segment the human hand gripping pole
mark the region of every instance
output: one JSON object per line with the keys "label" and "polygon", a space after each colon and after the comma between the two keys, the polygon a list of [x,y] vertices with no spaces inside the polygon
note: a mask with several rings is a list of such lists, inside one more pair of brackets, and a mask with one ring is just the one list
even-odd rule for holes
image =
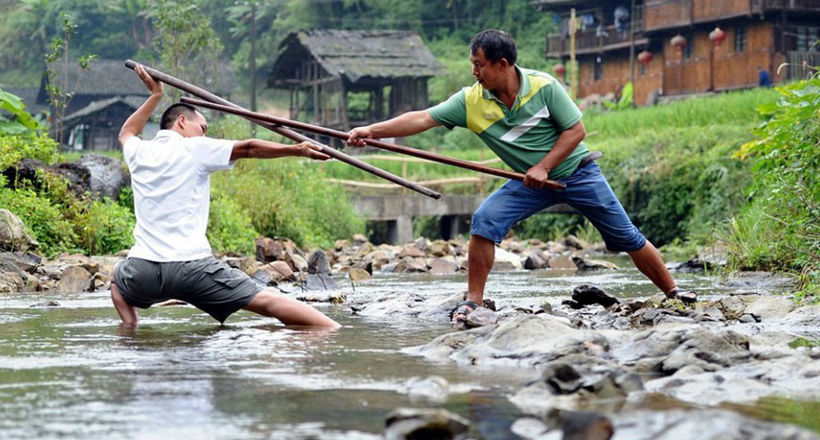
{"label": "human hand gripping pole", "polygon": [[[334,158],[397,184],[413,190],[432,198],[439,199],[441,194],[430,189],[414,183],[357,159],[275,123],[248,116],[243,116],[248,120],[296,142],[309,142],[320,147],[322,152]],[[214,103],[230,109],[250,112],[231,102],[199,87],[157,70],[141,64],[144,70],[155,80],[168,84],[203,100],[207,103]],[[132,60],[126,60],[125,66],[134,70],[138,64]]]}
{"label": "human hand gripping pole", "polygon": [[[391,143],[369,138],[360,138],[359,140],[371,146],[390,151],[400,153],[454,166],[514,180],[523,181],[526,176],[521,173],[490,167],[464,160],[458,159],[427,151]],[[258,120],[319,134],[347,140],[350,134],[341,131],[292,120],[261,113],[257,113],[246,110],[211,102],[184,97],[180,100],[188,104],[237,115],[253,120]],[[566,184],[552,180],[545,180],[543,186],[558,190],[565,190]]]}

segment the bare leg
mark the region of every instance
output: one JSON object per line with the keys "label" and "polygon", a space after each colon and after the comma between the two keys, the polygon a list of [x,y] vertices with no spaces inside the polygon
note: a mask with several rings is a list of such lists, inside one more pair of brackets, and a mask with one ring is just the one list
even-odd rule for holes
{"label": "bare leg", "polygon": [[110,286],[111,290],[111,295],[112,301],[124,327],[136,327],[138,321],[138,317],[135,308],[126,302],[119,292],[117,286],[112,282]]}
{"label": "bare leg", "polygon": [[297,325],[312,326],[326,328],[339,328],[339,324],[311,306],[302,303],[297,300],[284,296],[269,289],[265,289],[257,294],[243,309],[257,313],[264,316],[274,317],[278,319],[283,323],[287,325]]}
{"label": "bare leg", "polygon": [[486,281],[494,262],[495,245],[493,241],[481,236],[476,235],[472,235],[469,243],[468,254],[468,292],[467,299],[480,305],[483,303],[483,298]]}
{"label": "bare leg", "polygon": [[647,241],[645,245],[640,249],[629,253],[636,267],[660,289],[665,294],[676,288],[676,284],[665,265],[659,252],[651,242]]}

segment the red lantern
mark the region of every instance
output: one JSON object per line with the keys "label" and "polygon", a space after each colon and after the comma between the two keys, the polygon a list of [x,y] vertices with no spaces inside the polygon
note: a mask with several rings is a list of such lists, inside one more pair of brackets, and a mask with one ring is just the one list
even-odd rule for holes
{"label": "red lantern", "polygon": [[646,50],[645,50],[638,54],[637,58],[644,66],[645,68],[654,57],[652,53]]}
{"label": "red lantern", "polygon": [[563,76],[564,75],[566,71],[566,67],[562,64],[558,64],[553,67],[553,69],[554,73],[559,76]]}
{"label": "red lantern", "polygon": [[718,27],[717,26],[714,30],[709,33],[709,38],[716,46],[720,46],[722,42],[726,39],[726,32]]}
{"label": "red lantern", "polygon": [[670,42],[676,49],[679,55],[680,54],[682,53],[684,47],[686,46],[687,42],[686,38],[679,34],[671,38]]}

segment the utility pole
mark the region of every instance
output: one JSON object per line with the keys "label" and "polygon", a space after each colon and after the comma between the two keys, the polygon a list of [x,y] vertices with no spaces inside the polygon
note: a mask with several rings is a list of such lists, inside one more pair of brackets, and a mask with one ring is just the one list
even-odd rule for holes
{"label": "utility pole", "polygon": [[633,97],[631,106],[634,108],[636,104],[635,96],[636,98],[635,75],[635,36],[636,14],[636,0],[631,0],[630,19],[630,50],[629,59],[630,79],[633,89]]}
{"label": "utility pole", "polygon": [[576,51],[576,12],[575,8],[571,8],[569,27],[570,39],[570,96],[573,101],[576,99],[577,89],[577,82]]}
{"label": "utility pole", "polygon": [[[256,47],[257,33],[256,10],[256,2],[251,0],[251,41],[249,66],[250,72],[250,108],[252,112],[257,112],[256,91]],[[251,121],[251,137],[256,137],[256,124]]]}

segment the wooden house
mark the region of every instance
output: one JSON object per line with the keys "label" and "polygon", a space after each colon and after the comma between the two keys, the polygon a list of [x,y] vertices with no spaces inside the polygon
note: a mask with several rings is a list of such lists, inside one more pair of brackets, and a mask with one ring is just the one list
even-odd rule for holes
{"label": "wooden house", "polygon": [[417,34],[405,31],[371,30],[312,30],[292,33],[284,39],[267,82],[270,87],[290,90],[290,118],[309,121],[323,126],[345,130],[355,126],[369,124],[411,110],[426,108],[429,104],[428,100],[427,79],[443,71],[442,67]]}
{"label": "wooden house", "polygon": [[[59,140],[61,144],[77,150],[105,150],[118,148],[117,135],[122,125],[130,114],[143,103],[149,94],[144,85],[132,71],[125,67],[123,61],[102,59],[93,61],[86,69],[80,69],[76,62],[69,63],[68,68],[66,91],[73,94],[64,113],[64,138]],[[227,64],[221,63],[216,67],[217,73],[211,76],[211,80],[202,86],[219,95],[228,98],[238,87],[238,81],[233,71]],[[48,79],[45,74],[35,100],[38,106],[49,106],[47,89]],[[63,66],[60,62],[51,64],[49,68],[57,74],[55,81],[59,87],[63,88]]]}
{"label": "wooden house", "polygon": [[[816,43],[820,37],[820,0],[624,0],[618,1],[596,0],[537,0],[541,9],[554,12],[561,31],[547,36],[546,56],[568,60],[571,52],[568,21],[571,9],[575,9],[578,25],[575,48],[578,65],[578,97],[615,92],[633,78],[637,105],[652,103],[656,96],[670,96],[730,90],[758,86],[760,69],[767,71],[774,83],[806,76],[807,71],[801,66],[804,60],[813,65],[818,64]],[[790,63],[777,75],[778,66]]]}

